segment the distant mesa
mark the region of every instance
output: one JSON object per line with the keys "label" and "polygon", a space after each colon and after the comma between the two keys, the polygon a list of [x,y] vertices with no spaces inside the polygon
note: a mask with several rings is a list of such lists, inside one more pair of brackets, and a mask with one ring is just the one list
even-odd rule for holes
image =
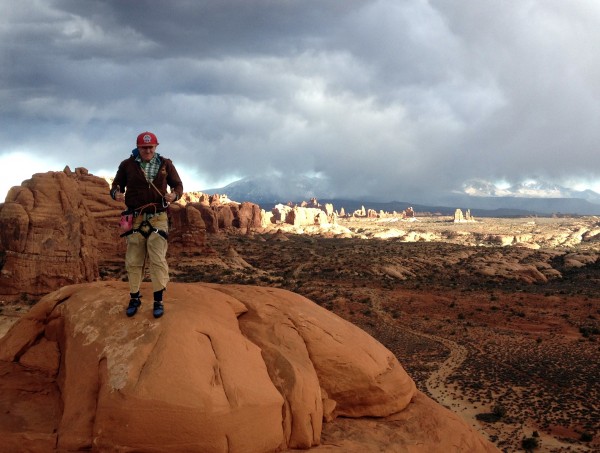
{"label": "distant mesa", "polygon": [[[209,453],[270,452],[316,447],[323,443],[331,451],[492,452],[499,451],[457,416],[420,393],[393,354],[365,332],[298,294],[275,288],[234,285],[198,284],[170,284],[166,316],[156,321],[145,302],[135,318],[124,317],[123,308],[128,288],[126,282],[98,282],[67,286],[44,297],[0,341],[0,390],[3,412],[0,423],[3,451],[51,452],[66,451],[184,451]],[[150,284],[144,283],[142,293],[151,292]],[[370,429],[375,422],[379,430]]]}

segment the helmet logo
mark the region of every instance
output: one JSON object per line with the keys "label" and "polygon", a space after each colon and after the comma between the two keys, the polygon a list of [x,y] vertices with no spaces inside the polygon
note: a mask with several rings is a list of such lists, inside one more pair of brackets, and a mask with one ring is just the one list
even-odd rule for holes
{"label": "helmet logo", "polygon": [[152,137],[148,134],[147,134],[143,136],[143,139],[144,143],[148,144],[152,142]]}

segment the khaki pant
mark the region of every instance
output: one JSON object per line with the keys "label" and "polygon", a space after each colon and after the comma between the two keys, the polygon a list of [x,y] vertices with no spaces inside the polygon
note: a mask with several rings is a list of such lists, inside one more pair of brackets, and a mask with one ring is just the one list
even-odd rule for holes
{"label": "khaki pant", "polygon": [[[158,233],[152,232],[147,239],[141,233],[137,232],[127,236],[127,248],[125,260],[131,294],[139,291],[143,276],[145,262],[147,261],[149,265],[152,284],[153,292],[159,291],[165,289],[169,280],[169,271],[166,258],[167,246],[167,240]],[[168,219],[165,211],[148,219],[153,228],[168,232]],[[145,214],[140,214],[134,221],[133,228],[137,229],[145,218]]]}

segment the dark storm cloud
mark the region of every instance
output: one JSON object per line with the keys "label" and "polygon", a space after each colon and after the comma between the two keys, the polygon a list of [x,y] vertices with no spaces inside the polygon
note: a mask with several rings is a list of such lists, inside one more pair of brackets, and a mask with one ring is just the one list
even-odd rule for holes
{"label": "dark storm cloud", "polygon": [[77,1],[73,0],[0,2],[0,81],[0,160],[21,152],[39,159],[111,173],[133,146],[136,133],[148,129],[158,133],[162,151],[186,169],[189,181],[207,188],[225,180],[270,171],[319,174],[328,179],[338,196],[369,195],[403,200],[414,194],[459,188],[466,179],[478,178],[516,182],[536,176],[557,180],[599,180],[598,123],[600,116],[600,67],[594,43],[599,42],[600,7],[590,1],[520,1],[464,0],[457,2],[415,0],[345,1]]}
{"label": "dark storm cloud", "polygon": [[57,7],[82,17],[88,17],[105,28],[112,29],[118,27],[135,31],[140,36],[155,43],[156,47],[139,54],[139,57],[162,58],[176,56],[185,56],[197,58],[220,58],[224,56],[279,55],[289,56],[290,52],[299,51],[318,45],[322,35],[335,26],[335,21],[368,3],[363,0],[350,0],[343,2],[336,0],[313,0],[298,2],[266,0],[189,1],[161,2],[152,0],[138,1],[122,1],[118,0],[89,2],[72,1],[56,1]]}
{"label": "dark storm cloud", "polygon": [[[555,178],[571,175],[592,173],[597,177],[598,158],[595,148],[598,137],[595,129],[599,119],[600,86],[597,77],[600,66],[594,42],[600,37],[597,27],[600,11],[593,2],[576,2],[568,4],[559,1],[514,3],[513,8],[494,7],[492,2],[472,2],[459,14],[449,8],[441,11],[447,18],[453,33],[463,41],[465,50],[475,65],[488,73],[501,93],[503,104],[492,116],[465,135],[466,145],[471,149],[476,171],[485,172],[485,161],[494,166],[496,175],[516,179],[537,173]],[[445,2],[436,2],[440,7]]]}

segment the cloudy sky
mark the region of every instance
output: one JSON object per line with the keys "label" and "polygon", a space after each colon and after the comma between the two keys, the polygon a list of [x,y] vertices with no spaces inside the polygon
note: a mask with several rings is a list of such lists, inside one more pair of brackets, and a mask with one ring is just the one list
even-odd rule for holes
{"label": "cloudy sky", "polygon": [[4,169],[0,192],[38,172],[83,167],[98,175],[114,175],[119,162],[128,156],[140,131],[153,130],[160,140],[159,152],[173,160],[182,175],[186,191],[218,187],[239,178],[266,173],[317,175],[331,185],[337,196],[372,196],[384,199],[404,199],[430,192],[454,190],[472,178],[508,183],[539,179],[582,188],[600,188],[600,3],[596,0],[211,0],[18,0],[0,0],[0,162]]}

